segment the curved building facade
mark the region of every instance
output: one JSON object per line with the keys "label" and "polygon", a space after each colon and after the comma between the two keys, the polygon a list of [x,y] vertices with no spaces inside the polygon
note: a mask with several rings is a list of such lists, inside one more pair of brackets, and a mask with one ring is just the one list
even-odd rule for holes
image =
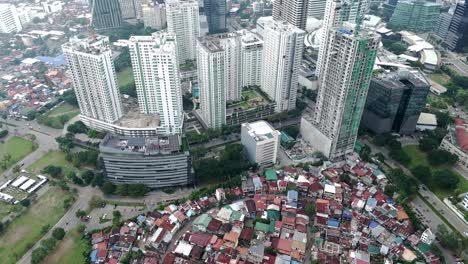
{"label": "curved building facade", "polygon": [[144,184],[151,188],[160,188],[187,185],[193,183],[193,176],[190,156],[189,152],[181,149],[179,136],[172,136],[147,138],[134,138],[111,136],[107,136],[102,142],[100,146],[100,158],[104,168],[104,172],[108,180],[115,184]]}

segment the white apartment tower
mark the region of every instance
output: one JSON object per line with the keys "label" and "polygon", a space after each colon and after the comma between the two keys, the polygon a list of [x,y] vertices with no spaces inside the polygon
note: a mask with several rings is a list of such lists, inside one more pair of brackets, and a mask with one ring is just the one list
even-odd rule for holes
{"label": "white apartment tower", "polygon": [[200,89],[200,107],[204,121],[208,127],[215,128],[219,128],[225,124],[226,110],[226,102],[239,100],[241,97],[242,86],[241,85],[241,67],[240,36],[236,33],[228,33],[206,36],[198,39],[197,44],[197,49],[198,53],[197,58],[198,82]]}
{"label": "white apartment tower", "polygon": [[301,124],[301,134],[311,145],[332,160],[341,159],[347,154],[353,151],[368,91],[380,38],[376,33],[364,29],[360,30],[352,24],[346,24],[333,29],[328,33],[327,52],[323,60],[323,66],[319,81],[317,101],[313,117],[308,120],[303,118]]}
{"label": "white apartment tower", "polygon": [[329,46],[326,42],[330,39],[328,36],[331,30],[335,27],[345,22],[356,23],[360,20],[364,20],[364,15],[368,12],[370,1],[368,0],[326,0],[326,6],[324,15],[323,20],[323,32],[321,36],[321,42],[318,55],[316,67],[316,75],[320,77],[321,70],[323,66],[324,61],[323,60],[326,53],[327,55]]}
{"label": "white apartment tower", "polygon": [[166,134],[174,134],[181,133],[183,122],[182,89],[180,85],[179,68],[177,56],[177,47],[176,36],[172,33],[154,33],[150,36],[132,36],[129,40],[129,45],[139,105],[141,113],[148,114],[158,114],[160,118],[160,127],[164,128]]}
{"label": "white apartment tower", "polygon": [[0,6],[0,33],[16,33],[21,31],[22,30],[22,26],[18,15],[15,6],[11,4],[5,3],[1,3]]}
{"label": "white apartment tower", "polygon": [[242,145],[246,148],[250,162],[255,163],[261,166],[264,165],[270,165],[276,163],[277,159],[277,152],[279,147],[280,137],[281,133],[273,128],[270,124],[264,121],[258,121],[251,123],[245,123],[241,125],[241,141]]}
{"label": "white apartment tower", "polygon": [[246,30],[242,30],[238,32],[241,36],[241,64],[242,70],[241,83],[241,87],[252,86],[260,86],[261,82],[262,61],[263,47],[263,41],[260,36],[256,34]]}
{"label": "white apartment tower", "polygon": [[273,8],[272,13],[274,20],[285,21],[301,29],[305,30],[307,21],[308,9],[308,0],[275,0],[273,3]]}
{"label": "white apartment tower", "polygon": [[323,19],[325,13],[326,5],[327,0],[309,0],[308,3],[308,16],[310,16],[320,20]]}
{"label": "white apartment tower", "polygon": [[261,75],[261,89],[273,99],[276,103],[276,112],[291,110],[295,108],[298,80],[298,72],[302,57],[305,32],[302,30],[286,22],[280,21],[273,21],[265,25],[263,32],[264,47],[263,56],[263,63]]}
{"label": "white apartment tower", "polygon": [[81,114],[80,117],[85,124],[89,124],[89,120],[95,120],[107,123],[113,123],[123,116],[121,100],[117,83],[117,79],[113,62],[112,53],[109,44],[109,38],[105,36],[94,35],[85,39],[74,38],[62,46],[63,51],[70,71],[75,91]]}
{"label": "white apartment tower", "polygon": [[160,3],[154,2],[156,3],[144,4],[141,6],[142,10],[142,14],[144,26],[152,28],[158,30],[164,29],[166,26],[167,21],[166,18],[166,10],[165,5],[164,3]]}
{"label": "white apartment tower", "polygon": [[180,65],[184,63],[188,60],[196,60],[196,40],[200,35],[199,9],[198,0],[166,0],[166,15],[168,32],[171,32],[175,34],[177,38],[177,44],[179,60]]}

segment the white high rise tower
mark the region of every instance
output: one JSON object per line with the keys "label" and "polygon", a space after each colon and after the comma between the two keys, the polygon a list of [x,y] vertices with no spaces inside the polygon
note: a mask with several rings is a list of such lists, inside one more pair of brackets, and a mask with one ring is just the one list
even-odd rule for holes
{"label": "white high rise tower", "polygon": [[263,63],[261,77],[261,89],[267,93],[276,103],[276,112],[291,110],[295,108],[298,80],[298,72],[302,57],[305,32],[302,30],[286,22],[280,21],[273,21],[270,23],[266,24],[263,33],[264,46],[263,57]]}
{"label": "white high rise tower", "polygon": [[21,31],[22,30],[22,26],[18,15],[15,6],[11,4],[5,3],[0,3],[0,33],[16,33]]}
{"label": "white high rise tower", "polygon": [[168,31],[174,33],[177,38],[177,46],[179,59],[179,63],[182,64],[189,60],[196,60],[196,40],[200,35],[199,9],[198,0],[166,0],[166,15]]}
{"label": "white high rise tower", "polygon": [[182,132],[183,118],[182,93],[180,83],[176,36],[172,33],[153,33],[152,36],[132,36],[129,41],[129,45],[139,105],[141,113],[148,114],[158,114],[160,118],[160,126],[165,129],[165,134],[176,134]]}
{"label": "white high rise tower", "polygon": [[62,46],[63,51],[71,73],[75,92],[81,113],[80,118],[87,126],[91,123],[100,121],[107,123],[113,123],[122,117],[122,104],[117,83],[117,79],[114,66],[108,37],[95,35],[85,39],[74,38]]}
{"label": "white high rise tower", "polygon": [[323,32],[321,36],[321,40],[316,67],[316,75],[319,76],[323,67],[324,60],[324,56],[328,53],[328,48],[329,46],[327,42],[330,38],[329,39],[330,30],[339,25],[345,22],[356,23],[363,19],[369,8],[370,0],[326,0],[326,6],[323,21]]}

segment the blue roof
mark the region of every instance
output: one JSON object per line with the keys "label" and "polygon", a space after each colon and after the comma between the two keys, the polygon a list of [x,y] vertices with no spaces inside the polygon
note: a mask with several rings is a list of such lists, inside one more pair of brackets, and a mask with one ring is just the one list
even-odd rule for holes
{"label": "blue roof", "polygon": [[56,57],[54,58],[55,57],[37,56],[36,59],[37,59],[44,63],[49,64],[55,66],[60,66],[65,64],[65,58],[63,54],[61,54]]}
{"label": "blue roof", "polygon": [[386,199],[386,200],[388,204],[392,205],[396,204],[396,201],[393,199],[389,197]]}
{"label": "blue roof", "polygon": [[298,198],[298,192],[295,190],[289,190],[287,194],[287,199],[290,200],[297,200]]}
{"label": "blue roof", "polygon": [[262,188],[262,184],[261,181],[259,177],[255,177],[251,178],[253,179],[254,186],[257,188]]}
{"label": "blue roof", "polygon": [[96,262],[98,261],[97,254],[98,250],[96,249],[92,251],[91,250],[90,257],[91,262]]}
{"label": "blue roof", "polygon": [[140,223],[141,223],[145,220],[145,216],[144,215],[140,215],[137,217],[137,221]]}
{"label": "blue roof", "polygon": [[333,227],[338,228],[340,223],[341,222],[337,219],[331,218],[329,218],[327,224],[329,227]]}
{"label": "blue roof", "polygon": [[352,219],[352,211],[348,209],[345,209],[343,212],[342,217],[348,219]]}
{"label": "blue roof", "polygon": [[368,206],[373,207],[377,206],[377,200],[374,198],[368,198],[367,203]]}
{"label": "blue roof", "polygon": [[369,225],[370,228],[374,228],[378,226],[380,226],[378,225],[380,224],[375,221],[371,221],[371,223]]}

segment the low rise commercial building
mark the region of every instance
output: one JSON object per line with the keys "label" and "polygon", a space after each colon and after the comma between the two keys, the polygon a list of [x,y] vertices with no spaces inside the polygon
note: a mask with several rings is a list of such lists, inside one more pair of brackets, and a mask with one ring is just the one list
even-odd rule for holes
{"label": "low rise commercial building", "polygon": [[246,123],[242,124],[241,129],[241,141],[247,150],[250,161],[262,165],[272,164],[276,163],[277,155],[279,144],[280,132],[276,130],[268,123],[264,121],[259,121],[251,123]]}
{"label": "low rise commercial building", "polygon": [[188,150],[182,148],[181,140],[179,135],[175,135],[159,137],[139,138],[120,137],[107,135],[99,146],[100,154],[100,158],[104,167],[104,172],[109,181],[116,184],[144,184],[151,188],[160,188],[187,185],[193,183],[193,175],[190,156]]}

